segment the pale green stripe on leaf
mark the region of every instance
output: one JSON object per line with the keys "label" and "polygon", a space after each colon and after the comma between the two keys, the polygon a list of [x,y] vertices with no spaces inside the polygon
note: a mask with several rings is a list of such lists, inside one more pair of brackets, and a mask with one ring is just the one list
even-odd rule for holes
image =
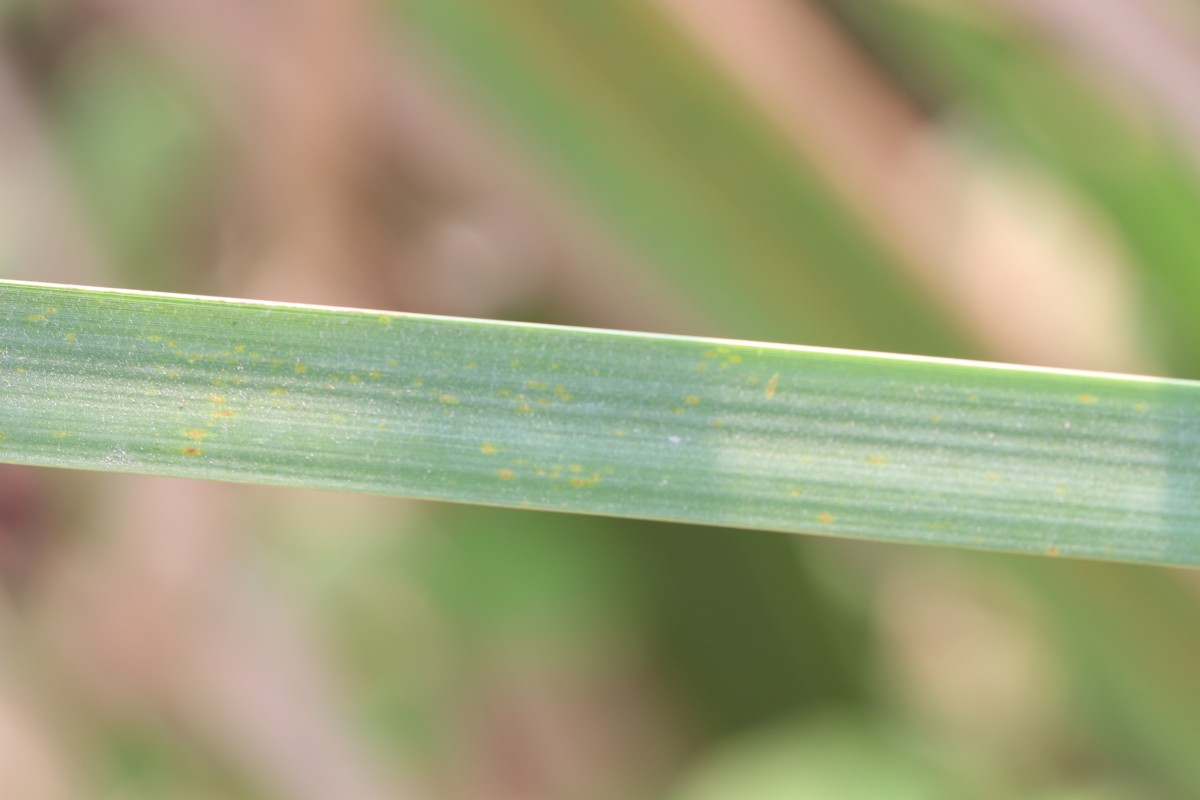
{"label": "pale green stripe on leaf", "polygon": [[1166,563],[1200,564],[1200,384],[795,347],[30,284],[0,283],[0,461],[290,485],[831,535]]}

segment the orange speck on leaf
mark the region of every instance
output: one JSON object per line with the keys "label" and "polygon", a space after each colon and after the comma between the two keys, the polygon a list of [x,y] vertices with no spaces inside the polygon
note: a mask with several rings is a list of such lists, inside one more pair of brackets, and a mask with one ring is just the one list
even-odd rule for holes
{"label": "orange speck on leaf", "polygon": [[1076,399],[1080,404],[1087,405],[1091,405],[1096,403],[1097,399],[1094,395],[1088,394],[1079,394]]}
{"label": "orange speck on leaf", "polygon": [[439,401],[443,404],[450,405],[455,405],[459,402],[458,398],[453,395],[449,394],[443,394],[439,397]]}
{"label": "orange speck on leaf", "polygon": [[503,468],[498,470],[496,474],[502,480],[511,480],[515,477],[515,473],[511,469]]}
{"label": "orange speck on leaf", "polygon": [[769,400],[775,398],[778,383],[779,373],[775,372],[769,379],[764,390],[764,397]]}
{"label": "orange speck on leaf", "polygon": [[215,404],[222,404],[226,402],[226,400],[224,396],[217,394],[210,394],[208,397],[209,401]]}
{"label": "orange speck on leaf", "polygon": [[871,454],[867,459],[869,463],[880,466],[885,465],[888,463],[887,457],[881,454]]}
{"label": "orange speck on leaf", "polygon": [[499,452],[501,448],[492,443],[484,442],[480,448],[480,452],[485,455],[493,455]]}
{"label": "orange speck on leaf", "polygon": [[831,523],[835,520],[835,516],[831,513],[827,512],[823,512],[817,515],[817,520],[822,523],[827,524]]}
{"label": "orange speck on leaf", "polygon": [[192,446],[188,446],[181,449],[180,451],[183,455],[188,456],[198,456],[203,452],[200,448]]}
{"label": "orange speck on leaf", "polygon": [[600,473],[596,472],[587,477],[577,476],[573,476],[568,479],[568,484],[574,488],[583,488],[595,485],[602,479]]}

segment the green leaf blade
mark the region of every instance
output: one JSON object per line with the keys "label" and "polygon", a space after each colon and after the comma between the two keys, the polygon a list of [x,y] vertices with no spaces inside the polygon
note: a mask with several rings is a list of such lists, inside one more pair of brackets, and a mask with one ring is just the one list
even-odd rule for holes
{"label": "green leaf blade", "polygon": [[808,348],[18,283],[0,283],[0,460],[18,463],[265,483],[850,537],[1170,564],[1200,564],[1200,383],[1081,373]]}

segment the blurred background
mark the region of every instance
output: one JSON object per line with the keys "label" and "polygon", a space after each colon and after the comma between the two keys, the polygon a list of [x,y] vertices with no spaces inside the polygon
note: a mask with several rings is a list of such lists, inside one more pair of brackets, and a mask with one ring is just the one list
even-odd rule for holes
{"label": "blurred background", "polygon": [[[803,343],[1200,378],[1200,4],[1189,0],[121,0],[0,0],[0,277]],[[334,494],[0,466],[0,796],[17,800],[182,798],[507,800],[885,798],[1110,800],[1200,797],[1200,583],[1193,572],[999,556]]]}

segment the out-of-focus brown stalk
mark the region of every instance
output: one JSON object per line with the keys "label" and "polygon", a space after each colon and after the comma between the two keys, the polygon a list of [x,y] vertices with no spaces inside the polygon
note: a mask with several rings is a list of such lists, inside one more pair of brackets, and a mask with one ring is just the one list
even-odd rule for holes
{"label": "out-of-focus brown stalk", "polygon": [[912,276],[997,357],[1025,363],[1133,371],[1146,370],[1146,358],[1135,344],[1131,293],[1119,246],[1064,190],[1031,170],[967,160],[950,145],[948,139],[864,60],[819,10],[809,3],[778,0],[659,0],[660,4],[762,110],[878,237],[911,270]]}

